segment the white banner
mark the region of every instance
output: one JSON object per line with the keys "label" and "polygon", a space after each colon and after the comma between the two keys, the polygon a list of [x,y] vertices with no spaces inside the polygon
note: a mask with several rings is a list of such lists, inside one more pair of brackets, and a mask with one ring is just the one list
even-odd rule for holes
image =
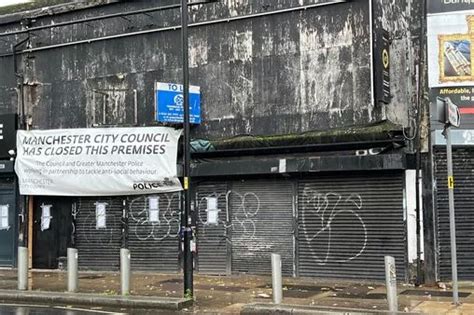
{"label": "white banner", "polygon": [[182,190],[181,184],[177,177],[177,148],[181,130],[165,127],[133,127],[135,128],[72,129],[17,131],[17,157],[15,165],[15,170],[19,178],[20,194],[25,195],[86,196],[102,196],[148,194],[164,192],[172,192]]}

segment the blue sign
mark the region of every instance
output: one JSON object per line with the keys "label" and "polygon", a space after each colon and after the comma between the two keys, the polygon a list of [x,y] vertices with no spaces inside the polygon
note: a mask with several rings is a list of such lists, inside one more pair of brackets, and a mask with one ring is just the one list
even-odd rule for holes
{"label": "blue sign", "polygon": [[[155,104],[156,108],[155,116],[155,120],[162,122],[175,123],[182,123],[184,114],[183,111],[183,86],[178,84],[157,82],[155,90]],[[189,103],[190,123],[195,124],[201,124],[200,109],[200,87],[190,85],[189,90]]]}

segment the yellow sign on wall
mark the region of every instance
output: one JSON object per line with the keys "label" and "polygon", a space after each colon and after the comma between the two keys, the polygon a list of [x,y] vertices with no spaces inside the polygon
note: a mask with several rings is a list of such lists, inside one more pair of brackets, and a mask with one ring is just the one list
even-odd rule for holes
{"label": "yellow sign on wall", "polygon": [[448,189],[454,189],[454,180],[453,176],[448,176]]}

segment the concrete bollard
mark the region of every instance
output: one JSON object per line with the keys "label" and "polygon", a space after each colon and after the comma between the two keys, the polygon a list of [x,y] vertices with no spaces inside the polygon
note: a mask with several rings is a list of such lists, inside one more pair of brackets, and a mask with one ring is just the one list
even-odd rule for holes
{"label": "concrete bollard", "polygon": [[18,249],[18,270],[17,274],[18,278],[18,290],[27,290],[28,286],[28,248],[26,247],[19,246]]}
{"label": "concrete bollard", "polygon": [[130,293],[130,288],[131,266],[131,259],[130,250],[125,248],[121,248],[120,253],[120,257],[121,265],[120,263],[121,277],[121,294],[124,295],[129,295]]}
{"label": "concrete bollard", "polygon": [[271,254],[272,276],[272,287],[273,299],[273,303],[278,304],[282,303],[282,274],[281,267],[282,269],[281,260],[281,256],[277,254]]}
{"label": "concrete bollard", "polygon": [[68,278],[67,282],[68,292],[77,292],[78,288],[78,250],[75,248],[68,248],[67,251],[67,268]]}
{"label": "concrete bollard", "polygon": [[386,287],[388,307],[390,312],[398,312],[397,290],[396,273],[396,268],[395,261],[394,257],[389,256],[385,256],[385,269]]}

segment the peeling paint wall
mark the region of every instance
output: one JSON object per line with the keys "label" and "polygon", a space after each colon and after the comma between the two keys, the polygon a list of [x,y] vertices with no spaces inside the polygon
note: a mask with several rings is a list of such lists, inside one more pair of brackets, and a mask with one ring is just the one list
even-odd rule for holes
{"label": "peeling paint wall", "polygon": [[[391,52],[392,103],[385,105],[370,106],[370,45],[368,0],[354,0],[346,3],[277,12],[282,10],[332,1],[326,0],[223,0],[218,3],[191,7],[190,22],[202,22],[202,26],[190,27],[189,47],[190,83],[201,86],[203,123],[192,130],[195,137],[214,138],[230,137],[240,134],[283,134],[369,123],[387,118],[397,123],[408,125],[415,88],[414,70],[417,53],[413,36],[419,27],[417,20],[418,5],[411,0],[374,0],[374,16],[377,25],[387,28],[393,37]],[[87,127],[97,124],[133,124],[135,117],[134,107],[136,102],[139,124],[152,124],[154,115],[154,82],[182,82],[180,31],[171,29],[132,36],[35,51],[21,56],[20,60],[26,75],[26,101],[34,128],[58,128]],[[35,32],[30,42],[33,48],[126,33],[180,25],[179,11],[172,10],[92,22]],[[34,25],[46,24],[173,3],[172,1],[147,1],[118,3],[48,16],[38,17]],[[18,101],[11,57],[0,57],[0,113],[16,110]],[[10,45],[25,35],[6,38],[9,42],[0,42],[0,53],[11,51]],[[0,32],[15,29],[17,23],[0,24]]]}
{"label": "peeling paint wall", "polygon": [[391,83],[392,101],[386,108],[386,113],[387,119],[405,126],[409,125],[412,126],[416,117],[417,70],[420,58],[420,38],[425,35],[420,33],[422,20],[421,16],[423,1],[411,0],[380,0],[374,2],[374,27],[377,29],[382,27],[389,31],[391,39],[391,63],[390,74],[392,79]]}

